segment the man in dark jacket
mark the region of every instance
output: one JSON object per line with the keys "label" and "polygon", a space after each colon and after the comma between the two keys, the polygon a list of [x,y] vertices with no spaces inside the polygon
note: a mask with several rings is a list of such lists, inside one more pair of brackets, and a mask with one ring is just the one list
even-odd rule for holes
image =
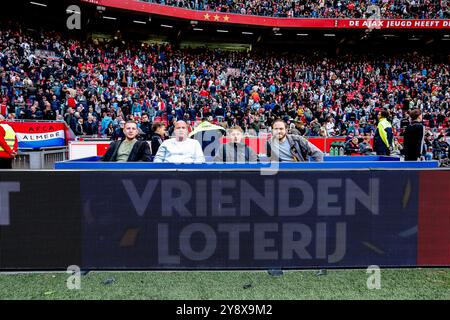
{"label": "man in dark jacket", "polygon": [[406,161],[417,161],[423,152],[424,144],[424,136],[425,132],[424,127],[421,122],[422,122],[422,114],[419,109],[415,109],[410,112],[411,124],[405,129],[404,136],[404,153]]}
{"label": "man in dark jacket", "polygon": [[143,132],[143,140],[151,140],[152,135],[153,133],[152,128],[152,124],[149,120],[149,118],[148,114],[144,113],[142,115],[141,125],[140,123],[140,128]]}
{"label": "man in dark jacket", "polygon": [[119,122],[119,128],[115,129],[113,134],[112,134],[110,139],[114,141],[121,140],[125,139],[124,129],[126,121],[122,120]]}
{"label": "man in dark jacket", "polygon": [[84,124],[84,130],[87,136],[88,135],[97,135],[98,133],[98,126],[96,122],[94,120],[93,116],[89,115],[87,120]]}
{"label": "man in dark jacket", "polygon": [[323,162],[323,152],[307,140],[301,136],[287,134],[287,125],[282,119],[278,119],[273,122],[272,127],[273,135],[272,139],[268,141],[267,150],[267,155],[272,162],[291,162],[308,161],[308,157],[312,157],[313,161],[319,162]]}
{"label": "man in dark jacket", "polygon": [[151,162],[151,157],[149,144],[145,141],[138,141],[136,138],[138,131],[137,124],[133,121],[127,121],[124,128],[125,139],[118,141],[113,142],[109,145],[108,149],[102,159],[102,161],[116,161],[118,162],[145,161]]}
{"label": "man in dark jacket", "polygon": [[166,132],[166,128],[164,123],[162,122],[155,122],[152,127],[152,130],[154,133],[151,139],[151,150],[152,156],[155,156],[159,148],[159,147],[163,142],[165,138]]}
{"label": "man in dark jacket", "polygon": [[434,158],[435,159],[440,160],[444,159],[449,158],[449,152],[450,146],[446,141],[445,137],[442,133],[438,135],[438,136],[432,143]]}
{"label": "man in dark jacket", "polygon": [[358,154],[360,150],[359,144],[359,140],[357,136],[354,136],[353,138],[346,143],[344,148],[345,150],[345,154],[347,155]]}

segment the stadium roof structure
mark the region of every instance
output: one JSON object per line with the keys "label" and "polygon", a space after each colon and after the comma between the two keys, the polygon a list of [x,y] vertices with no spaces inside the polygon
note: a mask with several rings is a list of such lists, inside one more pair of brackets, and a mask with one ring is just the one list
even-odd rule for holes
{"label": "stadium roof structure", "polygon": [[195,10],[147,2],[140,0],[80,0],[86,3],[94,4],[106,8],[114,8],[160,16],[209,23],[213,23],[224,26],[232,24],[244,26],[255,26],[277,28],[291,28],[300,29],[304,28],[325,29],[381,29],[385,30],[406,29],[431,29],[450,30],[450,20],[436,19],[378,19],[373,17],[366,19],[323,18],[292,18],[260,16],[199,10]]}
{"label": "stadium roof structure", "polygon": [[38,28],[43,27],[60,31],[67,31],[66,22],[69,16],[66,11],[67,7],[75,3],[80,9],[82,25],[81,30],[70,30],[71,35],[77,34],[83,39],[92,37],[125,41],[132,40],[155,43],[171,43],[183,48],[194,48],[203,46],[244,51],[256,48],[272,48],[276,50],[307,50],[311,48],[317,50],[348,51],[367,50],[383,52],[405,50],[412,52],[418,50],[441,53],[450,52],[450,20],[382,20],[378,22],[370,20],[352,19],[291,19],[199,11],[161,5],[135,0],[87,0],[50,2],[46,0],[27,1],[17,0],[13,3],[19,9],[0,13],[4,19],[11,19],[15,14],[17,20],[35,24]]}

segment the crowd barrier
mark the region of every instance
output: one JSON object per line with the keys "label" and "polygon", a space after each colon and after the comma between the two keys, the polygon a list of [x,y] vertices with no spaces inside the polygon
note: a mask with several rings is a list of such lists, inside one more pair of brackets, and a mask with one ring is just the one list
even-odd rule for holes
{"label": "crowd barrier", "polygon": [[175,170],[132,171],[2,171],[0,181],[2,205],[0,209],[0,270],[66,270],[71,264],[90,270],[100,269],[119,270],[137,269],[148,270],[307,268],[355,268],[376,265],[383,267],[403,267],[450,266],[450,170],[439,169],[433,170],[321,170],[303,171],[281,170],[275,175],[262,175],[259,170],[228,171],[206,170],[200,174],[198,170],[183,169],[173,174]]}
{"label": "crowd barrier", "polygon": [[277,170],[315,170],[334,169],[338,170],[343,169],[372,169],[376,168],[387,169],[423,169],[427,168],[431,169],[440,167],[438,160],[422,161],[400,161],[400,157],[376,156],[324,156],[323,162],[305,161],[307,162],[271,162],[269,158],[264,156],[260,157],[258,162],[246,163],[222,163],[214,161],[214,157],[205,156],[205,163],[171,163],[149,162],[107,162],[101,161],[101,157],[95,156],[81,159],[59,162],[55,163],[55,169],[62,170],[128,170],[132,169],[149,170],[213,170],[217,171],[230,170],[259,170],[266,171],[268,175]]}
{"label": "crowd barrier", "polygon": [[56,162],[64,161],[68,159],[68,151],[67,147],[49,147],[47,148],[41,148],[37,150],[31,149],[19,149],[18,155],[14,158],[12,163],[13,169],[53,169]]}

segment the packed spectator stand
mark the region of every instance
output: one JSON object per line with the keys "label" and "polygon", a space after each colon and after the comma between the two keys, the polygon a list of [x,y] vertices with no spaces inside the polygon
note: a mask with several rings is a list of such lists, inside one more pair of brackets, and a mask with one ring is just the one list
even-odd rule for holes
{"label": "packed spectator stand", "polygon": [[[138,122],[144,136],[151,138],[151,123],[159,121],[165,122],[171,135],[175,120],[186,120],[191,131],[203,118],[227,128],[237,125],[241,126],[245,133],[252,136],[270,132],[271,123],[277,118],[283,118],[288,124],[290,132],[313,137],[348,136],[371,137],[375,131],[377,113],[382,107],[391,110],[391,120],[396,136],[400,135],[409,122],[407,111],[419,107],[424,113],[424,122],[432,139],[449,134],[450,98],[449,86],[450,66],[444,61],[437,61],[430,56],[415,52],[384,56],[365,54],[349,54],[337,57],[319,53],[308,55],[292,52],[281,55],[269,52],[237,52],[201,49],[177,49],[169,45],[153,45],[137,43],[113,43],[101,44],[94,41],[85,42],[64,38],[55,32],[41,33],[4,27],[0,32],[0,116],[11,119],[65,120],[77,136],[94,135],[117,138],[121,122],[132,118]],[[148,115],[149,123],[141,121],[144,114]]]}
{"label": "packed spectator stand", "polygon": [[[248,1],[236,0],[143,0],[143,1],[165,5],[196,10],[201,10],[261,16],[299,18],[368,18],[374,14],[385,19],[448,19],[450,16],[450,12],[445,1],[437,0],[367,0],[363,1],[351,0],[317,0],[313,1],[299,0],[283,0],[279,1],[269,0],[252,0]],[[372,6],[378,6],[379,10],[368,10]]]}

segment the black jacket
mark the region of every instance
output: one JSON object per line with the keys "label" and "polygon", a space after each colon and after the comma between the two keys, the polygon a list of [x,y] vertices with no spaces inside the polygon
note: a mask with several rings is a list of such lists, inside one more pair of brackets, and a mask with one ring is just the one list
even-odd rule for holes
{"label": "black jacket", "polygon": [[77,123],[75,133],[75,135],[84,135],[86,134],[84,130],[84,125],[79,123]]}
{"label": "black jacket", "polygon": [[421,155],[423,150],[424,136],[424,126],[419,122],[414,121],[405,129],[404,136],[404,150],[405,160],[410,161],[417,161]]}
{"label": "black jacket", "polygon": [[345,145],[344,150],[345,148],[345,154],[347,155],[351,155],[353,153],[359,153],[360,149],[359,144],[354,144],[352,140],[349,140]]}
{"label": "black jacket", "polygon": [[230,142],[219,146],[218,151],[214,159],[215,162],[257,162],[258,160],[257,154],[247,145],[244,143],[236,143]]}
{"label": "black jacket", "polygon": [[152,134],[152,124],[149,122],[141,122],[140,128],[144,133],[143,137],[145,141],[146,140],[151,140]]}
{"label": "black jacket", "polygon": [[113,141],[121,140],[125,139],[125,135],[122,128],[118,128],[117,129],[116,128],[110,138],[110,140],[115,140]]}
{"label": "black jacket", "polygon": [[98,134],[98,125],[94,122],[85,122],[84,125],[84,131],[86,134],[87,135],[93,135]]}
{"label": "black jacket", "polygon": [[151,141],[151,153],[154,157],[155,156],[160,146],[163,142],[163,140],[159,134],[156,134],[152,136]]}
{"label": "black jacket", "polygon": [[[141,161],[150,162],[151,160],[151,156],[149,144],[145,141],[138,141],[134,145],[128,157],[127,162],[137,161]],[[116,161],[119,148],[123,140],[119,140],[121,141],[116,141],[111,143],[108,148],[105,154],[101,160],[104,161]]]}

